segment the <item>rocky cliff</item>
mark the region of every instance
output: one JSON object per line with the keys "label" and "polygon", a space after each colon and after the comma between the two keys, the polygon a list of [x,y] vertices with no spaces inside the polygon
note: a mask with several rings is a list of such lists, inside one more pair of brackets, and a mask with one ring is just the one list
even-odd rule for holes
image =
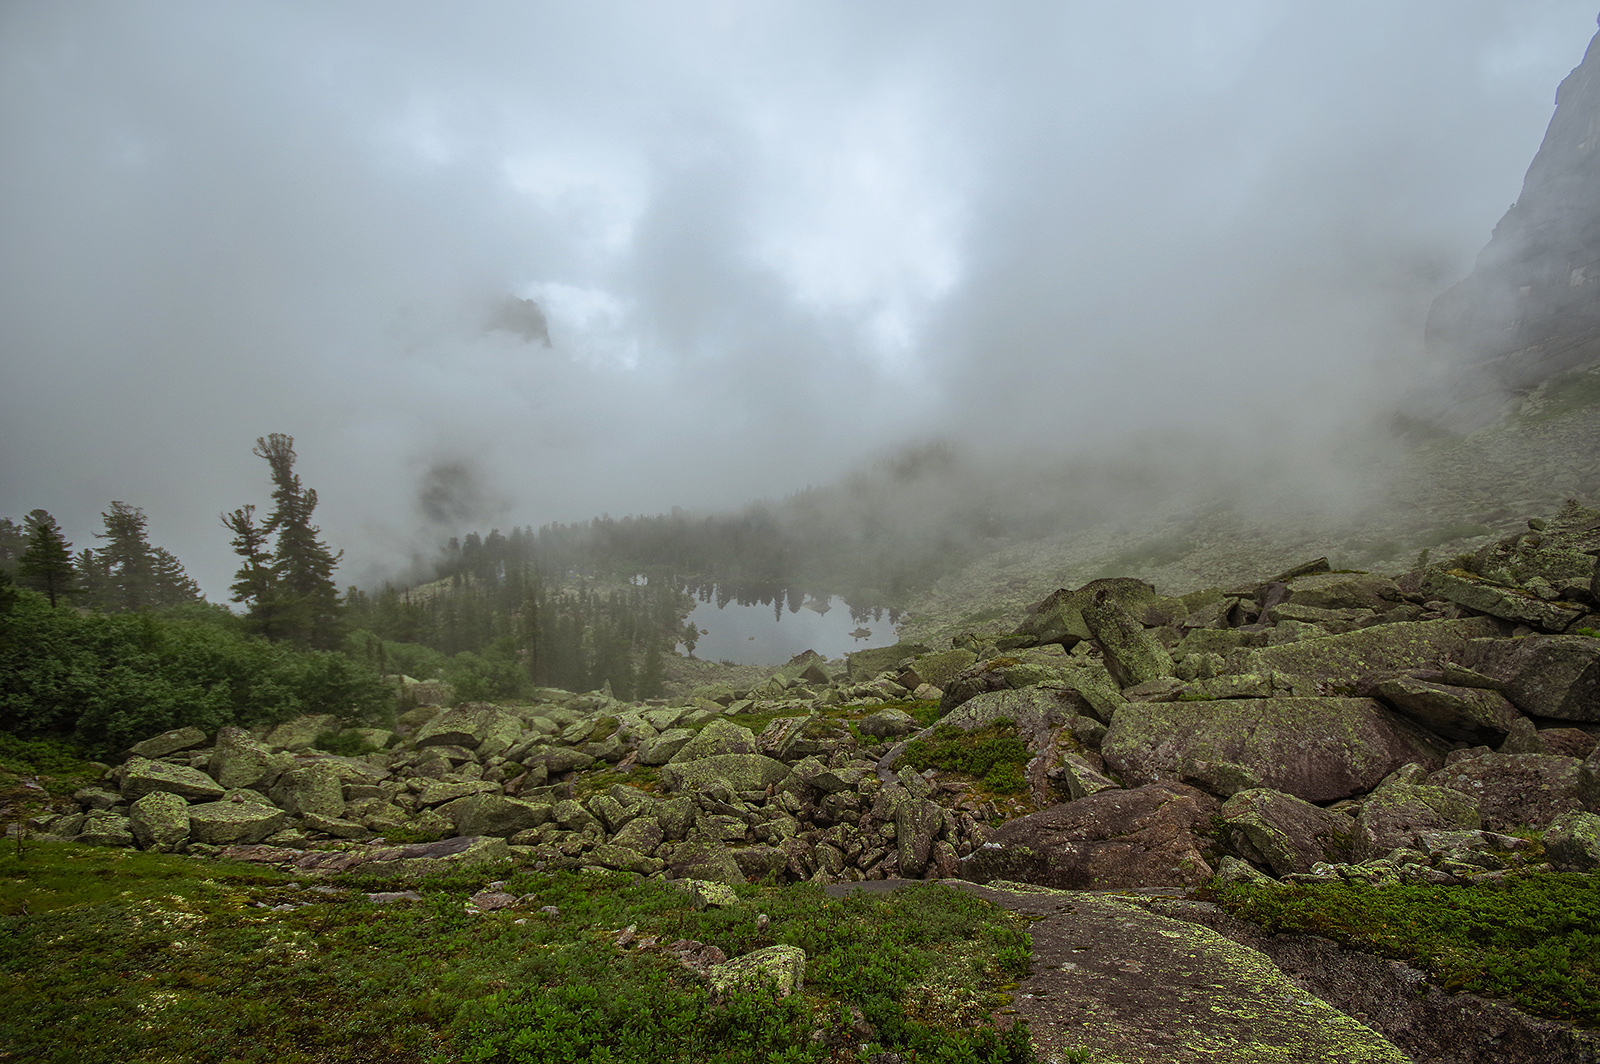
{"label": "rocky cliff", "polygon": [[1556,110],[1540,148],[1527,173],[1521,195],[1496,226],[1472,273],[1437,299],[1428,317],[1427,338],[1430,350],[1452,361],[1480,366],[1501,383],[1519,391],[1532,388],[1555,373],[1600,359],[1600,50],[1595,37],[1582,62],[1558,87]]}

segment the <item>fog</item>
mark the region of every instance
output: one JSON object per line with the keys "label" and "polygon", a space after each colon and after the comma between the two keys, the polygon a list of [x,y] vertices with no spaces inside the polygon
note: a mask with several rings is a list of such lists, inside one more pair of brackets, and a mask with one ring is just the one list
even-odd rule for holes
{"label": "fog", "polygon": [[268,497],[267,466],[250,452],[258,435],[291,433],[327,539],[346,553],[342,581],[368,580],[450,533],[622,513],[727,507],[835,481],[893,449],[938,438],[1018,469],[1046,455],[1191,456],[1195,438],[1227,440],[1234,453],[1287,455],[1399,393],[1417,369],[1428,301],[1465,273],[1518,188],[1553,111],[1555,89],[1595,32],[1593,0],[1416,0],[1412,2],[876,3],[111,3],[10,0],[0,18],[0,517],[48,508],[82,548],[115,498],[146,509],[152,541],[177,553],[213,599],[224,598],[234,565],[217,514]]}

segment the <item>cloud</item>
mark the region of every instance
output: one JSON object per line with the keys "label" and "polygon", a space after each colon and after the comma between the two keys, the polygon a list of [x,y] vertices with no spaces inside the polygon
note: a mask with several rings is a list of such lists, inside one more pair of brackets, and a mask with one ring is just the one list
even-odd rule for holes
{"label": "cloud", "polygon": [[[906,442],[941,435],[992,452],[1095,453],[1192,430],[1261,444],[1348,418],[1414,359],[1426,302],[1465,269],[1517,188],[1551,112],[1555,84],[1584,53],[1594,13],[1580,3],[1483,0],[1305,7],[1257,0],[1123,5],[1021,3],[981,12],[956,4],[706,3],[684,5],[19,3],[0,11],[0,351],[0,514],[47,507],[82,541],[114,497],[145,508],[153,538],[182,557],[212,595],[223,593],[233,564],[215,514],[267,496],[266,470],[249,452],[259,434],[292,433],[327,536],[361,575],[456,525],[581,520],[593,514],[724,506],[822,483]],[[484,326],[484,307],[513,297],[541,304],[554,347]]]}

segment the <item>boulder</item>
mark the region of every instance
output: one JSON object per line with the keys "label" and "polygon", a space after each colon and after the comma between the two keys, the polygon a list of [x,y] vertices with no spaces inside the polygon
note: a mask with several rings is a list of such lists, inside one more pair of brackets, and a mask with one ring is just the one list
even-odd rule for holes
{"label": "boulder", "polygon": [[1463,648],[1462,661],[1471,668],[1498,681],[1505,696],[1521,710],[1531,715],[1589,722],[1600,721],[1600,639],[1579,635],[1535,635],[1514,639],[1477,639]]}
{"label": "boulder", "polygon": [[456,708],[438,713],[420,728],[413,740],[414,747],[440,746],[459,746],[484,756],[501,754],[515,743],[522,731],[521,719],[513,713],[485,703],[467,703]]}
{"label": "boulder", "polygon": [[1194,887],[1212,877],[1212,821],[1221,808],[1215,799],[1191,786],[1162,783],[1131,790],[1108,790],[1004,823],[962,863],[962,877],[980,883],[1000,879],[1034,883],[1062,889],[1107,890],[1134,887]]}
{"label": "boulder", "polygon": [[265,792],[293,761],[292,756],[274,752],[270,747],[254,738],[242,728],[227,726],[218,731],[209,765],[209,773],[223,788],[251,788]]}
{"label": "boulder", "polygon": [[1233,831],[1237,848],[1266,866],[1275,876],[1309,872],[1314,864],[1342,862],[1348,858],[1352,828],[1350,816],[1323,809],[1283,792],[1257,788],[1241,791],[1230,797],[1221,807],[1221,820]]}
{"label": "boulder", "polygon": [[1002,648],[1058,644],[1069,647],[1094,637],[1083,615],[1083,606],[1098,599],[1137,617],[1159,599],[1154,587],[1140,580],[1124,577],[1096,579],[1076,589],[1058,589],[1033,608],[1014,634],[1001,641]]}
{"label": "boulder", "polygon": [[188,799],[219,799],[225,792],[224,787],[204,773],[192,768],[135,756],[123,765],[120,792],[124,800],[136,801],[148,794],[160,792],[173,794]]}
{"label": "boulder", "polygon": [[942,690],[958,673],[976,663],[977,655],[969,649],[956,648],[951,650],[919,656],[915,662],[915,672],[923,682]]}
{"label": "boulder", "polygon": [[1393,579],[1372,574],[1325,572],[1295,575],[1276,582],[1284,584],[1287,592],[1286,602],[1295,605],[1329,610],[1366,609],[1378,612],[1386,611],[1404,599]]}
{"label": "boulder", "polygon": [[1579,759],[1554,755],[1489,753],[1478,757],[1459,760],[1426,777],[1427,784],[1451,789],[1470,797],[1481,810],[1483,827],[1496,832],[1547,824],[1561,813],[1586,808],[1586,793]]}
{"label": "boulder", "polygon": [[1497,637],[1500,633],[1498,623],[1486,617],[1465,619],[1406,622],[1373,626],[1337,635],[1260,648],[1240,648],[1227,653],[1225,671],[1229,673],[1267,673],[1277,671],[1314,678],[1328,690],[1355,691],[1365,678],[1377,673],[1394,674],[1416,669],[1438,669],[1447,660],[1458,656],[1473,639]]}
{"label": "boulder", "polygon": [[1081,605],[1081,614],[1095,641],[1101,648],[1105,666],[1119,687],[1123,689],[1173,675],[1173,663],[1167,651],[1142,625],[1134,616],[1103,592],[1097,592],[1094,597]]}
{"label": "boulder", "polygon": [[1526,719],[1510,701],[1496,691],[1434,683],[1405,676],[1383,679],[1371,687],[1370,693],[1435,734],[1475,744],[1496,743],[1509,732],[1517,721]]}
{"label": "boulder", "polygon": [[502,794],[484,793],[463,797],[439,807],[439,812],[448,817],[458,835],[508,839],[517,832],[542,825],[552,818],[550,805],[509,797]]}
{"label": "boulder", "polygon": [[1355,823],[1352,853],[1353,860],[1364,861],[1384,856],[1396,848],[1414,846],[1420,833],[1431,831],[1478,830],[1482,825],[1482,817],[1476,803],[1468,795],[1444,787],[1390,780],[1365,797]]}
{"label": "boulder", "polygon": [[1542,838],[1546,854],[1558,870],[1574,872],[1594,872],[1600,869],[1600,816],[1585,812],[1569,811],[1553,820]]}
{"label": "boulder", "polygon": [[891,738],[906,735],[918,730],[919,726],[916,720],[903,710],[893,709],[884,709],[868,715],[859,721],[857,727],[862,734],[879,738]]}
{"label": "boulder", "polygon": [[919,643],[898,643],[889,647],[873,648],[847,653],[845,657],[849,682],[856,683],[871,679],[880,673],[893,668],[903,660],[928,653],[931,648]]}
{"label": "boulder", "polygon": [[759,751],[782,761],[791,762],[808,756],[829,757],[836,753],[856,749],[857,742],[846,723],[818,715],[804,717],[780,718],[771,722],[758,739]]}
{"label": "boulder", "polygon": [[204,745],[207,733],[194,725],[165,732],[160,735],[133,745],[128,751],[131,755],[152,759],[156,759],[181,751],[194,749]]}
{"label": "boulder", "polygon": [[695,879],[730,884],[744,884],[746,878],[728,847],[720,841],[702,837],[695,837],[676,844],[672,848],[665,867],[669,877],[677,879]]}
{"label": "boulder", "polygon": [[598,843],[586,854],[586,860],[601,867],[619,871],[631,872],[640,875],[649,875],[660,871],[665,866],[663,861],[631,848],[613,843]]}
{"label": "boulder", "polygon": [[798,947],[790,945],[773,945],[712,966],[708,973],[708,979],[713,990],[719,994],[734,991],[775,991],[780,998],[802,990],[804,980],[806,953]]}
{"label": "boulder", "polygon": [[1103,741],[1102,753],[1108,766],[1130,787],[1189,778],[1202,782],[1215,793],[1228,794],[1258,786],[1275,789],[1312,802],[1332,801],[1368,791],[1399,767],[1413,761],[1435,769],[1442,764],[1444,751],[1438,743],[1371,698],[1284,698],[1130,704],[1118,712]]}
{"label": "boulder", "polygon": [[685,762],[672,762],[663,766],[661,778],[664,787],[669,790],[686,790],[697,789],[713,783],[723,783],[734,791],[761,790],[781,782],[789,773],[789,768],[780,762],[759,753],[718,755]]}
{"label": "boulder", "polygon": [[752,730],[720,718],[713,720],[672,755],[668,763],[673,764],[697,760],[711,756],[755,754],[758,749],[756,737]]}
{"label": "boulder", "polygon": [[344,813],[343,782],[336,768],[324,763],[313,763],[285,772],[271,790],[271,797],[274,804],[293,817],[312,813],[329,818],[341,818]]}
{"label": "boulder", "polygon": [[1060,765],[1050,773],[1052,779],[1058,780],[1060,785],[1066,789],[1071,798],[1078,799],[1106,790],[1117,789],[1119,785],[1101,773],[1085,759],[1075,754],[1066,754],[1061,759]]}
{"label": "boulder", "polygon": [[134,847],[135,837],[132,831],[129,817],[119,812],[108,810],[96,810],[85,814],[74,841],[89,845],[120,847]]}
{"label": "boulder", "polygon": [[944,824],[944,810],[937,804],[924,798],[908,798],[899,803],[895,811],[896,843],[901,874],[907,877],[921,877],[927,869],[933,845]]}
{"label": "boulder", "polygon": [[284,826],[287,816],[283,811],[264,803],[217,801],[190,806],[189,810],[190,842],[214,845],[247,844],[258,843]]}
{"label": "boulder", "polygon": [[189,805],[181,796],[167,792],[151,792],[133,803],[129,810],[130,828],[140,848],[162,852],[173,852],[189,838],[190,830]]}
{"label": "boulder", "polygon": [[1587,611],[1581,605],[1547,601],[1519,587],[1506,587],[1484,579],[1464,570],[1432,570],[1423,578],[1422,591],[1429,596],[1451,602],[1469,609],[1516,623],[1525,624],[1553,632],[1560,632]]}
{"label": "boulder", "polygon": [[271,748],[296,752],[311,748],[319,735],[325,732],[336,732],[339,727],[339,720],[332,714],[309,714],[299,716],[276,726],[265,737],[264,742]]}

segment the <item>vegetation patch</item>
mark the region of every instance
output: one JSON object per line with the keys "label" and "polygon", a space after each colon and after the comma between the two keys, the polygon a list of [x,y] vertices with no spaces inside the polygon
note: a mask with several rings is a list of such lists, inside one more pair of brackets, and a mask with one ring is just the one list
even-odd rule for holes
{"label": "vegetation patch", "polygon": [[[736,887],[739,905],[696,911],[692,898],[664,883],[620,875],[518,873],[483,867],[412,882],[421,899],[375,904],[366,891],[396,889],[397,881],[350,875],[307,889],[276,872],[178,857],[42,843],[0,861],[0,1044],[22,1059],[46,1061],[529,1061],[822,1061],[855,1059],[855,1045],[927,1061],[1022,1064],[1033,1059],[1025,1027],[999,1032],[990,1018],[1000,1001],[991,988],[1015,980],[1026,968],[1030,946],[1025,924],[972,895],[934,885],[834,899],[813,885]],[[762,991],[716,996],[666,948],[679,939],[713,945],[732,958],[775,943],[799,946],[808,957],[803,991],[784,1000]],[[467,900],[497,875],[514,908],[474,913]]]}
{"label": "vegetation patch", "polygon": [[1263,925],[1268,931],[1318,934],[1372,952],[1405,960],[1427,971],[1446,990],[1508,999],[1530,1013],[1591,1027],[1600,1027],[1600,875],[1543,873],[1518,876],[1494,883],[1452,886],[1339,883],[1244,885],[1226,888],[1217,899],[1229,913]]}
{"label": "vegetation patch", "polygon": [[1028,789],[1023,771],[1031,757],[1018,733],[1014,721],[998,717],[992,724],[972,731],[964,731],[948,724],[936,725],[931,739],[915,739],[906,747],[905,760],[919,771],[931,768],[961,773],[978,779],[987,790],[997,794],[1015,794]]}

